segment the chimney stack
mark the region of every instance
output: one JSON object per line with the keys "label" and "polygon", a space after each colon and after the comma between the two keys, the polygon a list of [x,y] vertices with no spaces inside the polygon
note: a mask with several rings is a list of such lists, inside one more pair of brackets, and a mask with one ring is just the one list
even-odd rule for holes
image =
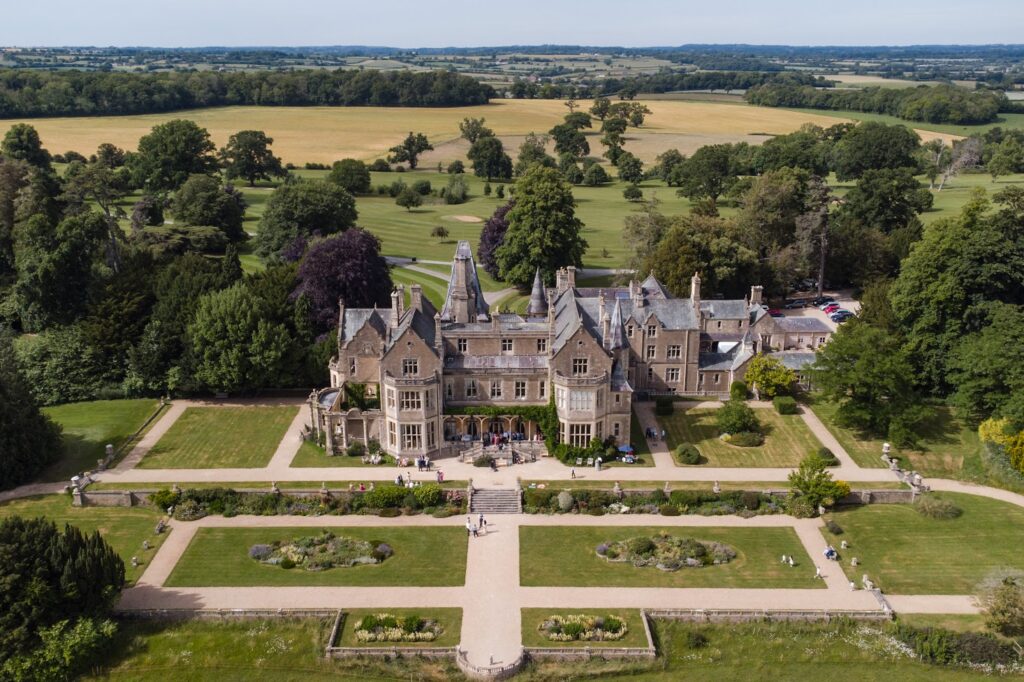
{"label": "chimney stack", "polygon": [[345,340],[344,333],[345,305],[343,299],[339,298],[339,318],[337,326],[337,348],[340,358],[340,354]]}
{"label": "chimney stack", "polygon": [[694,307],[695,311],[699,313],[700,308],[701,294],[700,290],[701,286],[701,281],[699,275],[695,272],[691,280],[691,300]]}
{"label": "chimney stack", "polygon": [[763,287],[759,285],[751,286],[750,301],[750,305],[761,305],[763,301]]}
{"label": "chimney stack", "polygon": [[422,289],[421,284],[415,283],[411,285],[411,309],[422,311]]}
{"label": "chimney stack", "polygon": [[403,315],[404,297],[404,285],[398,285],[391,294],[392,302],[391,327],[397,328]]}

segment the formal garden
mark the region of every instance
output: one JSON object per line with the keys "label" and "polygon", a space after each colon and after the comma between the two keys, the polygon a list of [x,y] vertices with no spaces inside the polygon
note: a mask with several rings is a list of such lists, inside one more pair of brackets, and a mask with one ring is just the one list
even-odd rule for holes
{"label": "formal garden", "polygon": [[[813,588],[825,588],[824,582],[813,580],[813,563],[793,529],[772,527],[742,528],[708,527],[605,527],[577,526],[573,527],[523,526],[520,530],[520,579],[523,586],[631,587]],[[639,537],[658,538],[663,532],[678,538],[696,538],[702,543],[716,543],[727,546],[735,555],[724,563],[706,565],[698,568],[667,571],[626,562],[609,561],[600,551],[600,546],[612,547]],[[779,563],[779,556],[784,555],[796,557],[796,567]]]}
{"label": "formal garden", "polygon": [[251,558],[250,551],[256,545],[293,544],[305,537],[320,536],[323,528],[294,527],[232,528],[200,528],[168,578],[166,587],[280,586],[455,586],[464,584],[467,547],[464,528],[454,527],[338,527],[331,531],[350,539],[367,543],[372,553],[385,543],[393,553],[384,560],[325,570],[302,570],[297,565],[290,570]]}
{"label": "formal garden", "polygon": [[646,648],[648,644],[640,610],[634,609],[577,609],[523,608],[521,612],[523,643],[524,647],[558,647],[573,646]]}
{"label": "formal garden", "polygon": [[246,407],[188,407],[184,411],[159,440],[146,454],[138,466],[145,469],[206,468],[246,468],[265,467],[280,444],[289,426],[297,415],[298,407],[276,406],[250,406]]}

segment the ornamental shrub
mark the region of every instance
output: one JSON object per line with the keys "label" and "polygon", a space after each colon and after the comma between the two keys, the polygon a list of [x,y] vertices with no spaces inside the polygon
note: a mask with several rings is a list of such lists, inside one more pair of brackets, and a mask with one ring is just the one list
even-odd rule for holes
{"label": "ornamental shrub", "polygon": [[743,432],[760,432],[761,425],[752,408],[740,401],[731,400],[715,412],[716,422],[720,433],[737,434]]}
{"label": "ornamental shrub", "polygon": [[831,450],[825,447],[820,447],[816,452],[817,456],[826,462],[826,466],[830,467],[839,466],[840,464],[839,460]]}
{"label": "ornamental shrub", "polygon": [[664,516],[680,516],[680,511],[675,505],[668,503],[659,506],[659,513]]}
{"label": "ornamental shrub", "polygon": [[413,495],[419,508],[435,507],[441,504],[444,499],[444,492],[440,485],[433,483],[425,483],[413,489]]}
{"label": "ornamental shrub", "polygon": [[397,507],[401,505],[407,493],[407,489],[401,486],[382,484],[369,491],[364,494],[364,501],[367,506],[372,508],[381,509],[388,507]]}
{"label": "ornamental shrub", "polygon": [[747,385],[744,381],[738,380],[732,383],[730,387],[730,400],[742,401],[747,399],[748,393],[748,389]]}
{"label": "ornamental shrub", "polygon": [[701,456],[699,451],[693,444],[685,443],[677,446],[673,452],[677,462],[684,465],[697,465],[701,463]]}
{"label": "ornamental shrub", "polygon": [[567,491],[560,491],[557,496],[557,501],[560,511],[564,512],[568,512],[572,510],[574,503],[573,495]]}
{"label": "ornamental shrub", "polygon": [[836,535],[841,535],[844,531],[841,526],[833,520],[829,519],[825,524],[826,528],[831,534]]}
{"label": "ornamental shrub", "polygon": [[783,415],[794,415],[798,413],[798,407],[795,398],[788,396],[777,396],[773,398],[773,405],[778,414]]}
{"label": "ornamental shrub", "polygon": [[494,458],[488,454],[484,454],[474,459],[473,464],[476,467],[490,467],[494,461]]}
{"label": "ornamental shrub", "polygon": [[731,434],[727,442],[732,445],[740,447],[755,447],[764,444],[764,437],[760,432],[746,431]]}
{"label": "ornamental shrub", "polygon": [[365,445],[360,441],[355,441],[349,445],[347,449],[347,454],[352,457],[361,457],[366,455],[367,449]]}
{"label": "ornamental shrub", "polygon": [[181,496],[180,492],[175,492],[169,489],[165,488],[150,495],[149,500],[154,506],[161,510],[166,510],[167,508],[178,504],[180,500]]}
{"label": "ornamental shrub", "polygon": [[941,520],[957,518],[962,515],[962,510],[950,501],[928,496],[924,496],[917,499],[914,504],[914,507],[919,514],[928,518]]}

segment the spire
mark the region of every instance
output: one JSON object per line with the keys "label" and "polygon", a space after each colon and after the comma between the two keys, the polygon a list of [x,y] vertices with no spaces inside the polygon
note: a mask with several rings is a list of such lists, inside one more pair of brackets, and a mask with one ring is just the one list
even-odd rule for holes
{"label": "spire", "polygon": [[613,350],[625,347],[626,343],[623,330],[623,322],[620,301],[617,297],[615,303],[611,317],[609,334],[606,342],[609,350]]}
{"label": "spire", "polygon": [[539,268],[537,268],[527,311],[528,316],[542,316],[546,315],[548,307],[546,295]]}

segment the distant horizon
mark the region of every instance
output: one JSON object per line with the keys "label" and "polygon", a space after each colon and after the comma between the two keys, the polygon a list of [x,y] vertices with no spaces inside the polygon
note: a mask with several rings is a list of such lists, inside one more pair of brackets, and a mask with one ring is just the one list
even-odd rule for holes
{"label": "distant horizon", "polygon": [[429,50],[511,50],[515,48],[534,48],[547,47],[564,49],[573,48],[601,50],[623,49],[628,50],[675,50],[736,47],[741,48],[786,48],[807,49],[852,48],[871,49],[946,48],[968,47],[973,48],[1024,48],[1024,42],[1012,43],[999,42],[909,43],[850,43],[846,44],[834,43],[807,44],[791,43],[729,43],[725,42],[666,44],[608,44],[542,43],[533,43],[442,45],[423,45],[407,46],[383,44],[350,44],[346,43],[328,44],[229,44],[185,45],[127,44],[2,44],[0,49],[95,49],[182,50],[197,51],[227,49],[269,50],[360,49],[408,51]]}
{"label": "distant horizon", "polygon": [[968,6],[958,0],[864,0],[858,4],[825,4],[809,0],[735,0],[711,5],[693,0],[634,0],[628,5],[610,0],[519,0],[514,7],[478,7],[464,0],[424,3],[413,0],[392,0],[386,6],[331,0],[215,0],[175,0],[174,4],[145,0],[39,0],[5,6],[0,45],[41,47],[127,45],[188,49],[199,47],[378,45],[461,46],[577,44],[595,46],[660,46],[686,44],[815,46],[1016,45],[1024,22],[1024,4],[1016,0],[976,0]]}

